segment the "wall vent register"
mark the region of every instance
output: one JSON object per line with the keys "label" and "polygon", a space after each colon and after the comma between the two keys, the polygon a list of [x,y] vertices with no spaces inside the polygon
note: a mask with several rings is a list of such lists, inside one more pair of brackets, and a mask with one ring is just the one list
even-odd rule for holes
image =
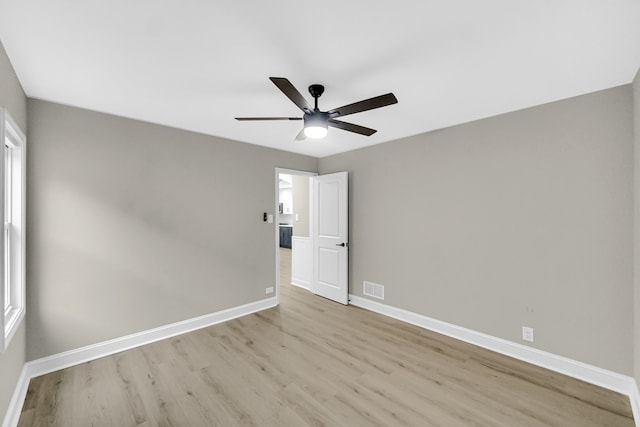
{"label": "wall vent register", "polygon": [[363,295],[373,297],[379,299],[384,300],[384,287],[385,286],[371,282],[365,281],[363,283]]}

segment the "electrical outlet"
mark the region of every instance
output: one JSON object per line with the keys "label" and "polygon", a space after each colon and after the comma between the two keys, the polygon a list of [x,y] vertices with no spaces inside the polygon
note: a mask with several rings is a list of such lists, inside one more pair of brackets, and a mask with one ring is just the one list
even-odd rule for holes
{"label": "electrical outlet", "polygon": [[533,328],[524,326],[522,328],[522,340],[530,342],[534,342],[534,332]]}
{"label": "electrical outlet", "polygon": [[274,292],[274,288],[272,287],[267,287],[266,290],[266,294],[270,294]]}

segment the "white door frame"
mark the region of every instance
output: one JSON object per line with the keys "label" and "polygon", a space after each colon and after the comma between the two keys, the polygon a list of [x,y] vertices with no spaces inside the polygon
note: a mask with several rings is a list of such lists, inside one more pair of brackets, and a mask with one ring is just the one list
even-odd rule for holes
{"label": "white door frame", "polygon": [[[280,305],[280,261],[279,238],[279,174],[285,174],[312,177],[317,176],[319,173],[313,172],[281,168],[276,167],[275,170],[275,191],[274,214],[275,249],[275,280],[276,304]],[[310,204],[313,205],[313,186],[310,186]],[[311,243],[313,246],[313,233],[310,232]],[[311,205],[310,208],[310,216],[313,215],[313,210]],[[313,218],[311,216],[310,220],[310,225],[313,224]]]}

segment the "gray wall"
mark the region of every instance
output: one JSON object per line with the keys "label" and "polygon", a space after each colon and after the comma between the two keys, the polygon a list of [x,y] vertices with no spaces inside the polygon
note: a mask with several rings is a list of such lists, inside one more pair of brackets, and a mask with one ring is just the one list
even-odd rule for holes
{"label": "gray wall", "polygon": [[[294,175],[292,176],[293,182],[293,235],[301,237],[310,237],[310,229],[309,188],[309,176]],[[296,220],[296,213],[298,216],[298,220]]]}
{"label": "gray wall", "polygon": [[[5,353],[0,353],[0,424],[4,418],[11,398],[15,389],[19,375],[25,362],[25,350],[26,346],[25,329],[25,322],[23,321],[13,338],[8,349]],[[25,95],[12,67],[2,44],[0,42],[0,105],[6,108],[21,129],[26,133],[27,115],[27,103]]]}
{"label": "gray wall", "polygon": [[625,374],[633,373],[633,163],[632,88],[628,85],[321,159],[318,171],[323,174],[343,170],[350,171],[350,292],[362,296],[363,279],[386,285],[384,303],[516,342],[521,342],[521,326],[526,325],[535,328],[534,347]]}
{"label": "gray wall", "polygon": [[262,223],[262,212],[274,213],[274,176],[276,167],[313,171],[317,169],[317,159],[36,100],[29,100],[29,182],[28,256],[29,298],[27,355],[30,360],[266,298],[264,289],[275,284],[275,224]]}
{"label": "gray wall", "polygon": [[634,256],[635,274],[634,278],[635,292],[635,333],[634,337],[635,349],[634,356],[635,366],[635,378],[640,387],[640,69],[633,82],[633,104],[634,126],[634,156],[635,160],[634,177],[634,199],[635,207],[634,214],[635,236],[634,240],[635,246]]}

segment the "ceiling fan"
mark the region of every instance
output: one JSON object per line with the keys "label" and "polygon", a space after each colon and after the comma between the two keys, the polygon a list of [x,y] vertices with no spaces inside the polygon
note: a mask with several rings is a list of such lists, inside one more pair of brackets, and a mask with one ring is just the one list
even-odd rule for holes
{"label": "ceiling fan", "polygon": [[271,81],[304,113],[302,117],[235,117],[239,121],[274,120],[304,120],[304,127],[295,140],[303,140],[307,138],[317,139],[326,136],[329,126],[367,136],[374,134],[377,130],[339,120],[335,118],[370,110],[394,104],[398,102],[393,93],[389,93],[326,111],[318,110],[318,98],[324,93],[324,86],[319,84],[311,84],[308,89],[314,100],[314,107],[312,108],[304,97],[292,84],[288,79],[280,77],[270,77]]}

